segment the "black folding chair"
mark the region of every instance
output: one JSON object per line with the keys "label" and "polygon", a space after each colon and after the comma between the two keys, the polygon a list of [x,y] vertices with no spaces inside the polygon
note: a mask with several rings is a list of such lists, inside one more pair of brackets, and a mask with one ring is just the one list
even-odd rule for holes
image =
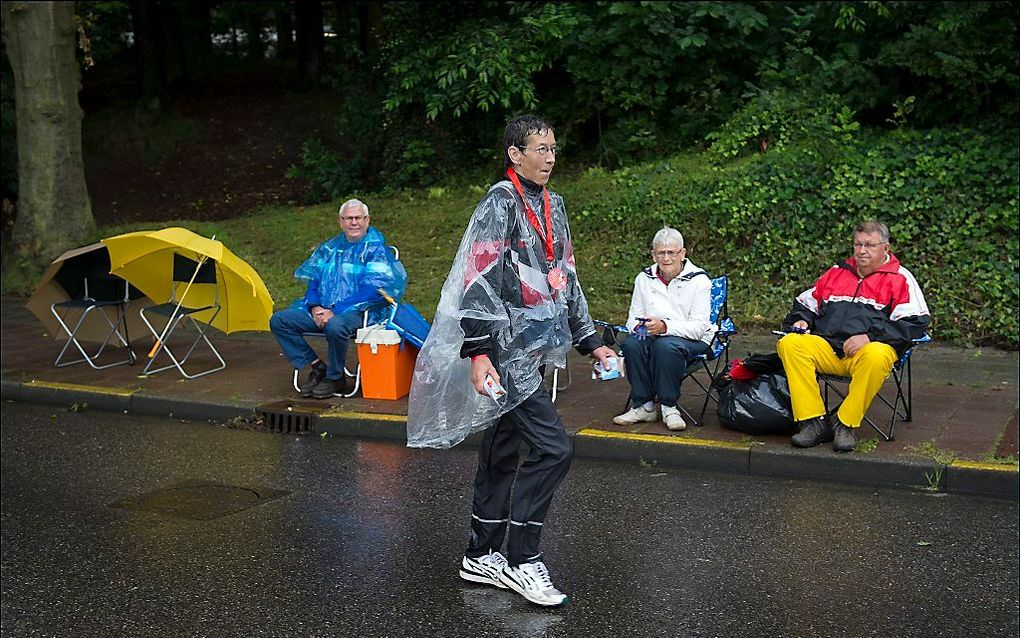
{"label": "black folding chair", "polygon": [[[884,430],[865,413],[864,420],[887,441],[893,441],[895,437],[895,429],[898,421],[908,422],[912,421],[912,396],[911,355],[915,348],[931,341],[931,336],[926,333],[919,338],[912,340],[912,344],[894,364],[889,376],[894,380],[895,394],[891,400],[880,391],[875,398],[881,400],[891,411],[888,428]],[[818,377],[822,384],[827,415],[831,419],[836,413],[846,397],[847,392],[843,391],[842,387],[850,383],[850,377],[823,374],[819,373]],[[840,399],[830,408],[830,391]]]}
{"label": "black folding chair", "polygon": [[[57,368],[84,362],[94,369],[98,370],[126,364],[133,365],[136,360],[136,356],[129,343],[126,318],[124,312],[131,300],[132,288],[126,281],[108,274],[97,274],[83,277],[80,295],[66,301],[54,303],[50,308],[57,321],[67,336],[67,340],[53,363]],[[89,354],[78,338],[78,334],[90,316],[100,317],[110,327],[95,353]],[[102,365],[96,363],[110,342],[114,338],[119,344],[127,349],[127,358]],[[63,358],[72,344],[83,357],[70,361],[64,361]],[[69,327],[65,320],[78,312],[78,319],[73,328]],[[114,312],[112,319],[108,311]],[[123,335],[119,327],[122,323]]]}
{"label": "black folding chair", "polygon": [[[173,262],[172,284],[170,299],[164,303],[140,309],[141,317],[158,344],[142,373],[152,375],[175,367],[185,378],[194,379],[225,368],[227,364],[207,336],[210,325],[221,310],[217,282],[216,262],[210,258],[201,263],[175,252]],[[168,346],[171,337],[185,319],[189,320],[197,335],[183,357],[179,359]],[[211,368],[195,373],[189,373],[183,367],[199,344],[203,342],[219,363]],[[188,306],[181,302],[188,300],[182,291],[188,288],[189,281],[191,286],[211,286],[214,291],[214,302],[203,306]],[[163,333],[157,330],[149,318],[150,314],[163,317]],[[158,368],[153,368],[160,353],[165,353],[172,363]],[[197,321],[193,315],[204,312],[212,312],[207,321]],[[180,291],[183,297],[177,297]]]}

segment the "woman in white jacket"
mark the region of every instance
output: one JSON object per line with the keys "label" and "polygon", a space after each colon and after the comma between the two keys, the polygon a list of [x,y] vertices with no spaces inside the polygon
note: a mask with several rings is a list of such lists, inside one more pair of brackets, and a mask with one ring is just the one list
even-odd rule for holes
{"label": "woman in white jacket", "polygon": [[659,420],[658,402],[666,428],[675,431],[685,430],[686,424],[677,406],[681,383],[688,364],[694,357],[708,352],[716,327],[710,319],[711,281],[707,273],[687,259],[682,234],[675,229],[664,227],[655,234],[652,243],[652,255],[655,263],[637,275],[627,322],[631,335],[622,344],[628,381],[631,386],[629,410],[614,418],[614,423],[624,426]]}

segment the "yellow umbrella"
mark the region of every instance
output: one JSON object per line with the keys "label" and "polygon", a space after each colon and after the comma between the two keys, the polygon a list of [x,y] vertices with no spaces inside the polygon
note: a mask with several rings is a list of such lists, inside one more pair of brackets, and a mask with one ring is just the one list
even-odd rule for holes
{"label": "yellow umbrella", "polygon": [[[210,324],[226,333],[249,330],[266,331],[274,303],[262,279],[250,265],[227,249],[221,242],[204,237],[184,228],[172,227],[159,230],[129,233],[101,240],[109,252],[111,273],[123,278],[157,302],[168,300],[177,285],[177,298],[184,306],[199,307],[211,304],[217,298],[222,309]],[[215,261],[217,286],[174,284],[172,274],[175,253],[197,262],[203,262],[208,259]],[[212,311],[192,315],[198,320],[208,323]]]}

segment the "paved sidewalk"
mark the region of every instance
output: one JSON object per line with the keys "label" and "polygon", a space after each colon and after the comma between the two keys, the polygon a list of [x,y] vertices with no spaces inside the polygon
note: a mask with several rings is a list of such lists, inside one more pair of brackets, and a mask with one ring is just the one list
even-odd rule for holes
{"label": "paved sidewalk", "polygon": [[[913,356],[914,420],[897,426],[895,441],[885,443],[865,424],[858,437],[879,441],[871,452],[836,455],[826,444],[807,451],[791,448],[788,437],[750,436],[722,428],[710,408],[705,425],[674,434],[659,422],[625,429],[612,424],[612,417],[622,410],[628,389],[626,381],[592,382],[588,360],[575,354],[570,359],[573,383],[559,395],[557,406],[569,431],[574,435],[577,454],[649,463],[675,464],[712,470],[774,475],[883,486],[927,489],[1018,498],[1018,353],[931,345],[918,349]],[[96,371],[82,364],[57,369],[52,364],[62,344],[49,335],[19,299],[2,299],[1,329],[3,399],[48,402],[58,405],[122,410],[197,420],[252,420],[256,411],[303,416],[311,431],[339,435],[403,439],[407,400],[387,401],[356,398],[318,401],[297,397],[291,386],[291,369],[268,332],[213,336],[229,367],[197,380],[184,380],[173,370],[150,377],[141,376],[142,363]],[[774,337],[736,336],[730,357],[774,350]],[[144,357],[151,340],[132,334],[139,357]],[[700,411],[701,401],[691,394],[680,401],[695,414]],[[885,406],[873,405],[871,413],[876,419],[889,419]]]}

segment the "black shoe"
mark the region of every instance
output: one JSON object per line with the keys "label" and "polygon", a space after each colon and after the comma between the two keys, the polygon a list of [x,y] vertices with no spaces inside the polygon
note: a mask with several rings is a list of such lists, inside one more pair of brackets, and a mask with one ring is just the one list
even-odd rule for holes
{"label": "black shoe", "polygon": [[855,449],[857,441],[852,428],[844,424],[837,419],[834,429],[833,450],[839,452],[849,452]]}
{"label": "black shoe", "polygon": [[305,382],[300,385],[299,390],[302,397],[311,397],[314,389],[318,384],[326,378],[327,368],[322,362],[318,362],[312,364]]}
{"label": "black shoe", "polygon": [[311,396],[317,399],[324,399],[333,397],[335,395],[341,395],[345,394],[346,384],[344,380],[333,380],[324,378],[312,389]]}
{"label": "black shoe", "polygon": [[823,442],[833,441],[834,436],[833,429],[825,417],[817,417],[802,422],[800,430],[797,434],[792,437],[791,441],[794,446],[805,448],[813,447]]}

